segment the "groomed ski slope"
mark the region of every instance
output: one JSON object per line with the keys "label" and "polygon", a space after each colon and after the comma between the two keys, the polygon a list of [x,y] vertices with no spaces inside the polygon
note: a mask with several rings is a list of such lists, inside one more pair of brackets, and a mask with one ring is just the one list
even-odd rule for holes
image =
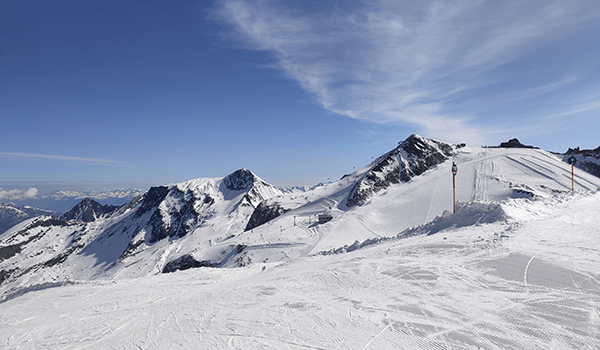
{"label": "groomed ski slope", "polygon": [[[28,293],[0,304],[0,347],[4,349],[378,349],[598,349],[600,345],[600,258],[600,194],[580,193],[558,194],[544,198],[507,200],[501,206],[508,219],[496,222],[453,229],[461,224],[459,215],[452,215],[457,221],[435,234],[383,242],[350,253],[305,257],[282,263],[255,264],[237,269],[202,268],[136,279],[107,282],[87,282]],[[470,210],[467,203],[458,210]]]}
{"label": "groomed ski slope", "polygon": [[[452,158],[406,183],[395,185],[377,193],[364,206],[348,208],[344,200],[355,180],[366,171],[367,167],[335,183],[318,188],[314,194],[321,198],[289,212],[275,220],[254,230],[255,236],[244,234],[239,236],[240,242],[250,245],[261,245],[266,248],[269,243],[302,242],[287,253],[296,257],[329,250],[373,238],[394,236],[406,229],[425,224],[447,211],[452,211],[452,161],[458,165],[456,180],[456,202],[498,203],[510,198],[528,197],[527,191],[537,197],[546,197],[571,191],[571,167],[557,156],[543,150],[467,147],[458,149]],[[575,189],[582,192],[597,191],[600,186],[600,178],[575,169]],[[315,224],[317,214],[332,214],[335,219],[325,224]],[[266,258],[281,260],[282,256],[270,256],[266,251],[261,255],[255,252],[255,261],[262,261]]]}

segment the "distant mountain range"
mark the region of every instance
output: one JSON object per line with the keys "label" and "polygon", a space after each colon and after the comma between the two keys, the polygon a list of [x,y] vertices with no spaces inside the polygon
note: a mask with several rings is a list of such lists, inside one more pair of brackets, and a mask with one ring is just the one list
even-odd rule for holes
{"label": "distant mountain range", "polygon": [[136,189],[120,189],[108,191],[83,191],[61,190],[43,194],[32,198],[25,198],[11,201],[16,204],[29,206],[53,211],[61,213],[71,208],[85,198],[90,198],[102,203],[112,205],[121,205],[130,201],[137,196],[145,194],[146,190]]}
{"label": "distant mountain range", "polygon": [[125,199],[129,199],[145,193],[145,190],[133,189],[117,189],[119,190],[103,191],[90,191],[86,192],[63,190],[57,191],[47,194],[41,196],[42,199],[62,200],[74,199],[81,200],[79,199],[89,198],[97,200]]}
{"label": "distant mountain range", "polygon": [[[266,182],[245,168],[221,178],[199,178],[172,185],[151,187],[148,191],[128,190],[97,193],[80,200],[81,192],[62,191],[46,196],[49,201],[80,199],[77,204],[60,215],[46,211],[33,212],[25,220],[0,235],[0,295],[5,297],[41,285],[79,280],[133,278],[197,267],[237,267],[268,261],[283,261],[321,252],[343,250],[362,241],[394,236],[404,232],[426,232],[440,223],[424,229],[413,229],[431,222],[451,208],[451,166],[454,161],[458,166],[458,197],[459,202],[498,203],[509,198],[546,197],[570,191],[570,170],[563,158],[542,150],[527,147],[485,148],[457,145],[412,135],[365,167],[334,182],[311,187],[282,190]],[[600,186],[600,178],[579,171],[575,182],[579,191],[596,191]],[[330,215],[334,220],[322,224],[318,222],[318,215]],[[582,151],[578,153],[582,164],[597,154],[587,155]],[[23,209],[7,206],[15,219]],[[105,202],[118,199],[122,202],[116,205]],[[483,205],[471,208],[489,208]]]}

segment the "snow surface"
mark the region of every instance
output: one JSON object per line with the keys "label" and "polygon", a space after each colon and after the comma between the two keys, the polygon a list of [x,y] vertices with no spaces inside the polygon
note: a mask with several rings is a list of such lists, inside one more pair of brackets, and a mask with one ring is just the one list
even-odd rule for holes
{"label": "snow surface", "polygon": [[597,349],[600,345],[600,251],[598,247],[600,195],[576,195],[564,194],[538,200],[514,199],[502,205],[510,218],[505,221],[446,230],[433,235],[384,242],[346,254],[304,257],[283,263],[258,264],[236,269],[202,268],[130,280],[85,282],[28,293],[0,304],[0,345],[5,349],[397,349]]}
{"label": "snow surface", "polygon": [[[4,349],[449,349],[600,349],[600,192],[600,178],[576,171],[575,192],[571,192],[570,166],[548,152],[530,149],[487,149],[468,147],[459,149],[450,160],[409,181],[380,191],[363,206],[348,208],[343,201],[367,167],[336,182],[304,192],[265,192],[291,211],[246,233],[231,214],[242,193],[217,191],[219,179],[192,180],[176,186],[194,191],[203,186],[215,189],[214,196],[231,198],[218,204],[224,216],[215,216],[211,225],[181,239],[164,239],[120,264],[111,265],[114,253],[105,244],[124,245],[118,241],[119,218],[86,224],[87,235],[95,238],[94,253],[80,254],[41,277],[34,276],[4,294],[6,299],[0,306],[0,347]],[[251,264],[241,268],[200,268],[159,275],[165,263],[192,250],[197,259],[236,254],[232,247],[245,243],[244,259]],[[41,259],[46,250],[61,249],[82,230],[65,227],[58,240],[40,239],[42,253],[26,252],[32,260]],[[457,213],[452,215],[452,161],[457,163]],[[334,220],[324,224],[315,223],[317,214],[333,214]],[[0,236],[0,242],[26,225],[28,221]],[[59,278],[69,270],[69,280]],[[94,236],[94,229],[105,234]]]}

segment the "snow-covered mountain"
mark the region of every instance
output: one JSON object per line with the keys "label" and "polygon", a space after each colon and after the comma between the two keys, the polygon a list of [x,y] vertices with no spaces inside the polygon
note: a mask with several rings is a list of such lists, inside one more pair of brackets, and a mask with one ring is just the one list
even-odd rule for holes
{"label": "snow-covered mountain", "polygon": [[57,213],[52,211],[28,206],[20,205],[10,202],[4,202],[0,204],[0,234],[4,232],[15,225],[27,219],[42,215],[57,215]]}
{"label": "snow-covered mountain", "polygon": [[[29,220],[15,227],[0,238],[4,253],[0,262],[0,276],[5,285],[18,280],[17,284],[46,283],[56,280],[87,279],[106,275],[123,274],[127,276],[146,275],[163,271],[168,264],[178,259],[192,265],[199,263],[196,258],[211,264],[226,264],[230,255],[223,255],[223,251],[236,252],[243,250],[241,243],[226,243],[235,235],[243,232],[250,218],[260,203],[269,198],[283,194],[280,190],[268,184],[247,170],[241,169],[223,178],[197,179],[173,185],[153,187],[143,196],[139,196],[127,205],[119,206],[101,205],[88,197],[58,218],[45,216]],[[187,267],[178,265],[179,269]]]}
{"label": "snow-covered mountain", "polygon": [[85,198],[85,199],[69,210],[59,216],[59,219],[66,221],[82,222],[86,223],[95,221],[96,219],[107,218],[117,210],[120,206],[102,205],[90,198]]}
{"label": "snow-covered mountain", "polygon": [[[0,235],[0,306],[0,342],[16,349],[30,339],[48,348],[65,341],[86,348],[118,347],[189,348],[404,348],[595,348],[599,343],[600,311],[597,240],[600,178],[583,172],[575,172],[575,192],[571,192],[571,171],[560,155],[533,148],[483,148],[449,144],[413,135],[367,166],[335,182],[302,191],[281,191],[243,168],[223,178],[202,178],[154,188],[121,207],[104,205],[88,198],[59,217],[45,216],[27,220]],[[452,162],[458,166],[456,181],[457,213],[452,213]],[[333,220],[319,224],[318,215],[329,214]],[[53,323],[36,321],[40,312]],[[33,297],[23,293],[44,288]]]}
{"label": "snow-covered mountain", "polygon": [[438,141],[424,138],[418,135],[414,134],[402,142],[400,142],[398,147],[383,155],[373,162],[368,171],[366,171],[353,187],[347,199],[347,206],[362,205],[375,193],[380,191],[394,184],[408,182],[413,178],[422,174],[426,171],[445,161],[454,153],[452,145]]}

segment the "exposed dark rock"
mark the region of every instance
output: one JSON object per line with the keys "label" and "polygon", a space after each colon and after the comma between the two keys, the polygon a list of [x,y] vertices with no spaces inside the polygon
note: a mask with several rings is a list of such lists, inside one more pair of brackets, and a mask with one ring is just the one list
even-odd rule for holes
{"label": "exposed dark rock", "polygon": [[75,245],[71,245],[68,249],[52,258],[44,262],[43,265],[45,267],[51,267],[62,263],[73,253],[79,250],[85,246],[82,244],[73,244]]}
{"label": "exposed dark rock", "polygon": [[143,195],[139,195],[134,198],[128,203],[120,207],[119,213],[121,214],[128,210],[129,209],[131,209],[141,201],[144,197]]}
{"label": "exposed dark rock", "polygon": [[[139,217],[144,214],[151,213],[147,226],[149,226],[145,239],[148,245],[169,237],[183,237],[199,225],[210,215],[210,210],[205,210],[217,201],[208,193],[199,195],[189,190],[183,191],[176,186],[169,187],[154,187],[149,190],[134,216]],[[269,188],[266,192],[278,192],[278,189],[266,183],[257,177],[251,172],[245,169],[240,169],[222,179],[221,190],[230,191],[247,191],[239,202],[235,204],[234,209],[248,207],[254,210],[264,199],[265,188]],[[177,203],[177,205],[160,205],[167,200],[171,203]],[[204,213],[201,218],[200,213]],[[231,195],[227,193],[226,197]]]}
{"label": "exposed dark rock", "polygon": [[283,208],[280,203],[276,202],[269,204],[265,201],[262,201],[258,206],[253,213],[248,222],[244,231],[248,231],[278,217],[289,210]]}
{"label": "exposed dark rock", "polygon": [[215,199],[213,198],[208,194],[206,194],[204,198],[203,202],[209,206],[215,203]]}
{"label": "exposed dark rock", "polygon": [[130,256],[132,256],[138,253],[136,251],[138,247],[145,243],[145,240],[142,239],[136,242],[130,241],[126,249],[121,255],[118,259],[118,261],[121,261],[125,259]]}
{"label": "exposed dark rock", "polygon": [[25,228],[28,230],[37,227],[64,226],[69,226],[69,224],[65,220],[58,218],[52,217],[48,217],[35,222]]}
{"label": "exposed dark rock", "polygon": [[23,246],[30,242],[38,239],[42,237],[45,233],[45,231],[42,231],[34,235],[29,236],[32,229],[39,227],[48,227],[53,226],[62,227],[69,226],[66,222],[57,218],[49,217],[39,217],[31,223],[4,241],[5,244],[17,241],[19,236],[22,237],[29,237],[24,241],[17,244]]}
{"label": "exposed dark rock", "polygon": [[362,205],[375,193],[392,185],[408,181],[414,177],[422,174],[429,169],[447,160],[454,153],[453,148],[450,144],[426,138],[413,134],[404,141],[400,143],[398,147],[380,157],[372,163],[372,167],[355,185],[351,190],[347,200],[347,206]]}
{"label": "exposed dark rock", "polygon": [[[161,211],[157,206],[161,203],[156,204],[156,208],[150,219],[150,225],[152,228],[148,241],[151,244],[167,237],[183,237],[193,228],[198,221],[199,215],[194,209],[195,197],[191,196],[186,200],[185,194],[176,187],[172,187],[167,195],[174,198],[179,202],[184,204],[179,208],[175,207],[170,207],[168,212]],[[168,214],[168,220],[166,217]]]}
{"label": "exposed dark rock", "polygon": [[10,269],[8,270],[0,270],[0,285],[12,275],[12,274],[18,270],[19,269]]}
{"label": "exposed dark rock", "polygon": [[240,169],[229,175],[222,180],[227,189],[234,191],[248,190],[254,185],[255,177],[253,173],[248,170],[244,169]]}
{"label": "exposed dark rock", "polygon": [[236,249],[238,254],[244,251],[247,247],[247,245],[243,244],[238,244],[236,247]]}
{"label": "exposed dark rock", "polygon": [[165,186],[159,186],[157,187],[151,187],[144,197],[144,198],[140,207],[136,212],[135,216],[136,218],[141,216],[147,212],[151,210],[155,210],[158,206],[165,198],[169,192],[169,188]]}
{"label": "exposed dark rock", "polygon": [[578,160],[574,166],[600,178],[600,145],[598,148],[591,150],[582,150],[578,147],[574,149],[569,148],[567,152],[563,155],[563,161],[567,161],[567,159],[572,155]]}
{"label": "exposed dark rock", "polygon": [[540,149],[537,147],[533,147],[535,146],[521,144],[519,140],[517,138],[513,138],[507,142],[502,142],[499,147],[502,148],[523,148]]}
{"label": "exposed dark rock", "polygon": [[86,223],[95,221],[97,218],[104,217],[113,213],[121,207],[117,206],[107,205],[102,205],[94,200],[90,198],[85,198],[81,202],[71,209],[59,216],[59,219],[66,221],[70,221],[73,220]]}
{"label": "exposed dark rock", "polygon": [[532,192],[520,189],[513,189],[513,194],[512,192],[511,198],[531,198],[535,196],[536,195]]}
{"label": "exposed dark rock", "polygon": [[8,259],[17,254],[21,252],[21,244],[13,244],[15,245],[3,246],[5,247],[0,247],[0,261],[2,261]]}
{"label": "exposed dark rock", "polygon": [[180,270],[186,270],[191,268],[208,267],[214,267],[218,265],[213,263],[209,261],[198,261],[194,259],[191,255],[184,255],[179,258],[172,261],[166,264],[163,269],[161,273],[169,273],[174,272]]}

